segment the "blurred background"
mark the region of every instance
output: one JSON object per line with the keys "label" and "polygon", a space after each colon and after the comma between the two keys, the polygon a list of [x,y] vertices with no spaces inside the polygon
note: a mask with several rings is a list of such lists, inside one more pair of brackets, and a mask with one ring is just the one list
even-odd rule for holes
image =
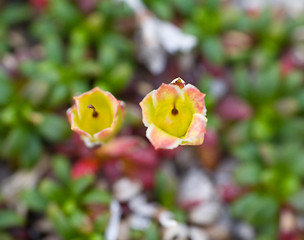
{"label": "blurred background", "polygon": [[[60,240],[138,240],[142,239],[241,240],[304,240],[304,71],[304,2],[300,0],[234,0],[0,0],[0,240]],[[141,121],[141,112],[138,104],[147,93],[164,83],[168,83],[178,76],[205,92],[208,123],[204,144],[196,147],[180,147],[174,150],[154,150],[145,137],[146,130]],[[92,149],[85,147],[78,135],[71,132],[65,111],[73,104],[73,97],[96,86],[111,92],[117,98],[126,102],[127,114],[123,128],[118,136],[107,145]]]}

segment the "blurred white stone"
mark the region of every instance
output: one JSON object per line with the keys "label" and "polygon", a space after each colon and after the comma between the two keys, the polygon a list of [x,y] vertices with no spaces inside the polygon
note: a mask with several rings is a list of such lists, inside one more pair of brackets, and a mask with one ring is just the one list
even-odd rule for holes
{"label": "blurred white stone", "polygon": [[118,201],[115,200],[111,202],[110,208],[110,212],[111,216],[106,229],[105,234],[105,239],[110,240],[117,240],[118,238],[120,226],[121,210],[121,209],[120,205]]}
{"label": "blurred white stone", "polygon": [[166,228],[173,228],[179,225],[179,224],[173,217],[171,213],[167,211],[162,211],[164,212],[161,212],[158,219],[160,224],[162,224],[160,225]]}
{"label": "blurred white stone", "polygon": [[158,74],[162,72],[166,66],[167,58],[166,54],[158,38],[157,30],[158,26],[157,23],[157,19],[153,17],[148,17],[144,19],[139,23],[139,30],[137,33],[135,41],[137,42],[137,51],[139,60],[144,63],[149,70],[152,74]]}
{"label": "blurred white stone", "polygon": [[172,54],[177,52],[186,53],[190,52],[197,44],[197,38],[192,35],[183,33],[180,29],[171,23],[160,20],[151,13],[146,7],[141,0],[116,0],[119,2],[124,2],[132,9],[135,14],[139,28],[135,38],[139,60],[147,67],[152,74],[158,74],[164,71],[167,60],[167,53]]}
{"label": "blurred white stone", "polygon": [[209,225],[214,223],[218,218],[220,214],[221,210],[221,204],[218,202],[214,202],[203,202],[198,206],[191,209],[189,213],[189,221],[192,223],[202,225]]}
{"label": "blurred white stone", "polygon": [[220,215],[217,221],[213,224],[208,226],[205,229],[209,236],[212,240],[228,240],[232,239],[231,236],[231,230],[233,226],[234,223],[232,222],[229,211],[224,206],[223,208],[222,206]]}
{"label": "blurred white stone", "polygon": [[148,203],[145,196],[143,195],[139,195],[132,199],[131,200],[129,203],[129,207],[132,211],[134,213],[144,217],[154,217],[157,211],[157,209],[156,205],[152,203]]}
{"label": "blurred white stone", "polygon": [[156,23],[158,27],[157,28],[158,32],[159,40],[162,45],[168,53],[173,54],[179,51],[183,53],[187,53],[191,51],[196,45],[197,43],[197,39],[195,36],[188,34],[183,33],[179,28],[172,24],[171,23],[158,20]]}
{"label": "blurred white stone", "polygon": [[280,231],[284,233],[290,233],[296,230],[297,226],[297,220],[295,216],[295,214],[290,211],[286,210],[283,210],[280,215]]}
{"label": "blurred white stone", "polygon": [[129,200],[137,195],[141,192],[142,188],[142,184],[138,181],[132,180],[128,178],[122,178],[115,182],[113,186],[113,191],[115,199],[116,199],[121,202],[129,201]]}
{"label": "blurred white stone", "polygon": [[3,56],[1,61],[0,62],[1,64],[2,62],[3,67],[9,71],[16,71],[18,67],[19,63],[18,60],[15,55],[11,54],[7,54]]}
{"label": "blurred white stone", "polygon": [[201,202],[205,203],[215,198],[216,193],[215,189],[213,185],[207,176],[201,170],[193,168],[189,170],[187,174],[181,182],[180,185],[178,196],[178,202],[182,205],[186,207],[190,205],[196,205],[200,203]]}
{"label": "blurred white stone", "polygon": [[130,238],[130,226],[129,219],[124,219],[126,220],[121,221],[119,228],[118,240],[129,240]]}
{"label": "blurred white stone", "polygon": [[189,236],[191,240],[209,240],[208,234],[202,229],[194,227],[190,227],[189,230]]}
{"label": "blurred white stone", "polygon": [[210,91],[210,93],[218,99],[222,98],[228,91],[228,88],[227,83],[226,83],[221,79],[214,79],[211,84]]}
{"label": "blurred white stone", "polygon": [[20,213],[24,215],[27,209],[26,206],[19,201],[19,194],[23,191],[27,189],[31,189],[35,187],[41,177],[47,170],[49,166],[49,159],[41,159],[34,169],[28,170],[22,170],[15,173],[8,178],[1,182],[0,185],[1,194],[7,205],[16,209]]}
{"label": "blurred white stone", "polygon": [[225,226],[221,224],[214,224],[212,225],[206,229],[207,232],[209,236],[212,240],[230,240],[231,238],[230,229]]}
{"label": "blurred white stone", "polygon": [[215,181],[216,185],[223,185],[233,182],[233,173],[237,166],[237,161],[234,159],[224,159],[223,164],[220,165],[217,170],[215,174]]}
{"label": "blurred white stone", "polygon": [[143,216],[132,214],[134,215],[131,215],[129,219],[131,228],[138,230],[144,230],[148,228],[151,222],[151,219],[145,217],[141,217]]}
{"label": "blurred white stone", "polygon": [[254,231],[253,227],[245,223],[241,222],[242,223],[235,224],[235,229],[234,229],[236,234],[239,239],[246,240],[254,240],[256,239],[255,235],[255,231]]}
{"label": "blurred white stone", "polygon": [[179,224],[173,227],[165,228],[163,232],[163,240],[187,240],[188,234],[188,230],[187,226],[182,224]]}

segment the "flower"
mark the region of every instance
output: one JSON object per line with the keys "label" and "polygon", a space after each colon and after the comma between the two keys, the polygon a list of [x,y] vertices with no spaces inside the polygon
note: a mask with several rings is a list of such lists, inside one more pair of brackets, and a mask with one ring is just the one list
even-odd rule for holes
{"label": "flower", "polygon": [[144,125],[148,128],[146,134],[147,137],[155,148],[173,149],[180,145],[198,145],[203,143],[206,128],[207,118],[205,117],[206,111],[204,100],[205,94],[201,93],[197,88],[190,84],[186,84],[181,78],[176,78],[169,84],[162,84],[158,89],[151,92],[139,103],[142,109],[143,121]]}
{"label": "flower", "polygon": [[125,114],[125,106],[124,102],[118,100],[110,93],[102,90],[97,87],[81,95],[74,98],[75,103],[67,112],[68,118],[70,122],[72,130],[76,132],[81,136],[85,143],[88,147],[92,147],[96,145],[102,144],[110,140],[117,132],[120,128]]}

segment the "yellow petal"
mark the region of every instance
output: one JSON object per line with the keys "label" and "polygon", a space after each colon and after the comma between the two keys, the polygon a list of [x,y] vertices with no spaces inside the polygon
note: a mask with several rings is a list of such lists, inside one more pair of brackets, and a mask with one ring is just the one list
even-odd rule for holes
{"label": "yellow petal", "polygon": [[147,137],[152,144],[155,148],[155,149],[162,148],[167,149],[171,149],[175,148],[181,143],[181,139],[180,139],[176,137],[172,136],[165,132],[160,129],[153,124],[151,124],[148,128],[146,134]]}
{"label": "yellow petal", "polygon": [[148,94],[140,103],[140,105],[142,109],[142,116],[144,125],[147,127],[152,123],[155,111],[155,108],[153,102],[153,98],[152,98],[155,93],[155,90],[154,90]]}

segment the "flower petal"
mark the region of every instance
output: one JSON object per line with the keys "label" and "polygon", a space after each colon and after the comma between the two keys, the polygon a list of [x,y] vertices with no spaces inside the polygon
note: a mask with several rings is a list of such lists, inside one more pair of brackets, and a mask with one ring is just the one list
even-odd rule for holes
{"label": "flower petal", "polygon": [[182,91],[179,87],[175,85],[171,85],[165,84],[163,83],[156,91],[154,95],[153,93],[153,101],[155,108],[158,103],[167,104],[173,104],[173,103],[176,98],[177,97],[181,97],[183,101],[184,97],[184,95]]}
{"label": "flower petal", "polygon": [[182,143],[184,145],[195,145],[200,144],[203,142],[204,136],[206,132],[206,128],[207,118],[201,114],[194,113],[193,118],[186,135]]}
{"label": "flower petal", "polygon": [[76,132],[81,135],[88,137],[90,137],[90,134],[82,130],[81,129],[78,125],[78,114],[77,110],[75,106],[73,106],[67,110],[67,113],[68,119],[71,125],[71,130],[75,131]]}
{"label": "flower petal", "polygon": [[153,102],[153,97],[152,97],[155,93],[156,91],[154,90],[148,94],[140,103],[140,106],[142,110],[142,119],[145,126],[148,127],[152,122],[155,110],[155,108]]}
{"label": "flower petal", "polygon": [[185,96],[186,100],[187,100],[193,103],[193,105],[195,113],[197,113],[205,115],[206,113],[205,104],[204,100],[205,94],[201,93],[196,87],[190,84],[187,84],[183,89]]}
{"label": "flower petal", "polygon": [[116,114],[112,123],[110,127],[108,128],[106,128],[99,132],[95,134],[94,133],[94,138],[101,142],[105,142],[109,140],[119,129],[122,123],[125,113],[125,105],[123,101],[117,101],[119,105],[117,114]]}
{"label": "flower petal", "polygon": [[170,135],[160,129],[153,124],[151,124],[148,128],[146,134],[147,137],[155,148],[155,149],[162,148],[167,149],[171,149],[175,148],[181,143],[181,139],[178,138]]}
{"label": "flower petal", "polygon": [[[92,136],[97,133],[104,129],[111,127],[113,121],[118,109],[119,103],[113,96],[113,95],[100,89],[96,86],[95,88],[77,97],[74,97],[76,108],[78,113],[77,124],[81,129],[88,133]],[[89,105],[93,106],[99,114],[97,118],[91,115],[93,110],[88,107]]]}

